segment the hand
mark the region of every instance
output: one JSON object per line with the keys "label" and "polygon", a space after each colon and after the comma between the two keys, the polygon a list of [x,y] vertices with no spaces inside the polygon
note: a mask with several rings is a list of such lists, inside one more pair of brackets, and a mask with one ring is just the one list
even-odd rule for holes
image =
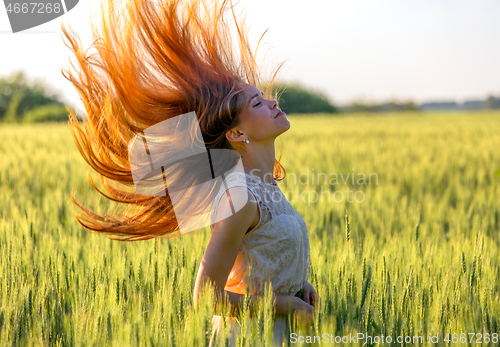
{"label": "hand", "polygon": [[309,282],[308,281],[306,285],[305,285],[302,297],[302,300],[311,305],[316,309],[319,310],[321,309],[321,299],[320,297]]}
{"label": "hand", "polygon": [[293,296],[293,317],[294,325],[296,324],[298,330],[307,330],[313,325],[315,313],[315,310],[313,306],[305,302],[301,299]]}

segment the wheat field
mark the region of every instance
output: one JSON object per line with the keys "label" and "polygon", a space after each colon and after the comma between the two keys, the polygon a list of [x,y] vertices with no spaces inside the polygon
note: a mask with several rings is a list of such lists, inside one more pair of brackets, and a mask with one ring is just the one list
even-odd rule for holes
{"label": "wheat field", "polygon": [[[311,331],[297,331],[285,345],[378,345],[383,346],[444,345],[498,345],[500,326],[500,112],[481,112],[330,115],[289,115],[291,129],[283,135],[283,164],[288,174],[279,186],[308,225],[311,253],[310,282],[322,298],[322,305]],[[192,295],[196,272],[211,233],[206,229],[171,240],[162,239],[124,243],[86,232],[77,222],[72,213],[77,209],[68,202],[72,192],[80,202],[100,213],[116,206],[92,190],[86,178],[88,167],[77,151],[66,124],[49,123],[34,125],[0,125],[0,323],[0,345],[6,346],[208,346],[211,330],[210,324],[214,309],[207,290],[198,311],[193,308]],[[267,292],[257,319],[249,319],[247,310],[242,313],[239,346],[271,346],[271,300]],[[279,157],[280,140],[276,146]]]}

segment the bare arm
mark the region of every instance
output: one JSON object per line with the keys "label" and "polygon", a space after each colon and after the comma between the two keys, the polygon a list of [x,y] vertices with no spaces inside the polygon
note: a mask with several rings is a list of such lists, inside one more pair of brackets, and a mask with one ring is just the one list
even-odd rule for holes
{"label": "bare arm", "polygon": [[[228,276],[233,266],[246,231],[257,224],[259,217],[257,203],[252,193],[245,187],[231,187],[228,192],[237,212],[233,216],[226,193],[221,197],[216,216],[230,215],[214,225],[211,237],[201,261],[194,289],[193,300],[196,308],[201,287],[205,284],[211,284],[214,288],[217,298],[227,298],[231,306],[231,311],[234,317],[243,308],[245,295],[229,292],[224,290]],[[312,307],[296,297],[285,295],[274,295],[274,313],[278,315],[288,314],[300,309],[308,310],[308,305],[314,311]],[[253,316],[256,312],[256,296],[251,294],[249,303],[250,315]],[[244,203],[246,197],[248,201]],[[239,211],[236,206],[240,206]]]}

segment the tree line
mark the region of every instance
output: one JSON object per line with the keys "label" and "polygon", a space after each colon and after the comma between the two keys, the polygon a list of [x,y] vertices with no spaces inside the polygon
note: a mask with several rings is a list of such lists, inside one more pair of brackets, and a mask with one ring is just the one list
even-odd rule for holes
{"label": "tree line", "polygon": [[[6,77],[0,78],[0,122],[6,123],[13,122],[20,123],[68,121],[68,111],[65,104],[61,100],[60,96],[55,93],[50,92],[50,90],[44,83],[31,81],[24,71],[17,71]],[[275,84],[274,87],[279,94],[279,104],[281,109],[288,114],[293,113],[335,113],[339,111],[322,93],[309,90],[297,84],[286,85],[284,84]]]}
{"label": "tree line", "polygon": [[[0,79],[0,123],[14,122],[19,123],[45,122],[49,121],[62,122],[68,121],[68,105],[62,102],[60,96],[53,92],[43,83],[31,81],[23,71],[17,71],[6,77]],[[297,83],[277,83],[273,87],[278,96],[279,106],[286,114],[303,113],[327,113],[332,114],[350,112],[380,112],[403,111],[416,111],[428,109],[450,109],[449,103],[422,104],[418,105],[412,101],[391,101],[383,103],[371,103],[363,101],[355,101],[347,106],[336,106],[321,92],[307,88]],[[500,99],[490,95],[486,100],[466,102],[462,107],[455,105],[452,109],[500,109]]]}

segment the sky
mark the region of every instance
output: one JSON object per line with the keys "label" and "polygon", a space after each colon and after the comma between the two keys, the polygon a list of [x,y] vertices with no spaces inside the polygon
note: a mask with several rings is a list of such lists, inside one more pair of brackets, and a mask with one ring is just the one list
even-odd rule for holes
{"label": "sky", "polygon": [[[473,99],[483,99],[490,95],[500,96],[500,0],[416,0],[412,1],[392,0],[314,0],[307,2],[296,0],[235,0],[235,8],[238,12],[245,11],[251,40],[254,45],[264,30],[268,29],[262,48],[267,51],[265,66],[269,69],[282,61],[286,61],[279,76],[283,81],[296,82],[323,93],[336,105],[345,105],[353,101],[382,102],[392,100],[423,102],[442,101],[463,101]],[[58,19],[22,32],[12,34],[5,7],[0,3],[0,77],[5,77],[15,70],[23,69],[31,76],[45,81],[52,89],[61,93],[65,101],[83,109],[79,96],[72,84],[61,75],[61,68],[68,68],[72,52],[64,45],[60,28],[61,20],[77,32],[86,48],[92,43],[90,32],[90,18],[99,11],[100,0],[81,0],[74,9]]]}

